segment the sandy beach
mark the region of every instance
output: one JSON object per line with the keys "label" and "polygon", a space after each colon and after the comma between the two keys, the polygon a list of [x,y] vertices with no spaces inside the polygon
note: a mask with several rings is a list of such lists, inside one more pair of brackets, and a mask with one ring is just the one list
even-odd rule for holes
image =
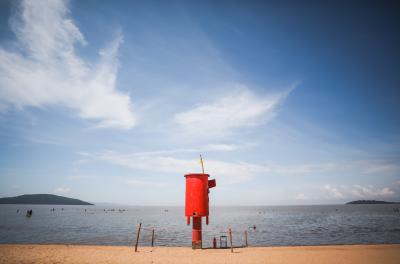
{"label": "sandy beach", "polygon": [[141,247],[136,254],[133,247],[119,246],[95,246],[73,245],[40,245],[4,244],[0,246],[0,263],[138,263],[169,263],[173,264],[186,263],[233,263],[231,264],[242,263],[246,264],[255,263],[303,263],[301,264],[324,263],[348,264],[361,263],[365,264],[372,263],[400,263],[400,244],[390,245],[354,245],[320,246],[276,247],[260,247],[238,248],[234,249],[234,253],[230,253],[230,249],[218,249],[192,250],[191,248],[177,247]]}

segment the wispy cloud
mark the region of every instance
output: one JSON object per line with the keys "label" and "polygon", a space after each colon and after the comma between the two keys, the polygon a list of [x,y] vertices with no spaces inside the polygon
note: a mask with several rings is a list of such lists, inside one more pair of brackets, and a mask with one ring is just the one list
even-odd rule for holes
{"label": "wispy cloud", "polygon": [[56,188],[55,188],[53,192],[56,193],[60,193],[60,194],[64,193],[68,193],[72,190],[70,188],[60,187]]}
{"label": "wispy cloud", "polygon": [[0,110],[5,110],[10,107],[22,108],[27,106],[40,107],[51,105],[61,105],[75,110],[81,118],[97,121],[97,127],[112,127],[122,129],[128,129],[134,126],[136,122],[136,117],[132,110],[132,104],[129,96],[118,91],[116,87],[116,79],[118,68],[118,61],[117,57],[118,49],[123,40],[121,34],[99,53],[101,59],[95,64],[89,63],[77,55],[75,48],[76,44],[87,45],[84,37],[70,16],[66,1],[22,1],[18,12],[11,20],[11,26],[17,38],[16,48],[8,50],[0,46]]}
{"label": "wispy cloud", "polygon": [[391,173],[396,174],[400,172],[400,164],[397,162],[389,162],[385,160],[378,160],[374,159],[376,160],[364,160],[358,161],[356,165],[364,168],[363,172],[367,174],[384,173]]}
{"label": "wispy cloud", "polygon": [[86,174],[77,174],[73,175],[69,177],[70,179],[79,180],[91,180],[96,179],[98,178],[94,175]]}
{"label": "wispy cloud", "polygon": [[209,103],[200,104],[189,110],[178,113],[174,116],[174,121],[185,135],[192,136],[212,137],[213,136],[224,136],[235,131],[239,128],[255,126],[266,122],[275,116],[279,105],[287,96],[293,88],[283,92],[265,96],[258,96],[245,86],[240,85],[235,87],[227,94]]}
{"label": "wispy cloud", "polygon": [[159,183],[161,182],[157,181],[146,179],[128,179],[126,182],[127,184],[138,187],[148,186],[153,187],[158,187],[160,188],[165,187],[168,185],[164,183]]}
{"label": "wispy cloud", "polygon": [[[291,165],[256,163],[252,163],[240,161],[226,161],[214,159],[206,159],[205,166],[206,172],[217,178],[222,185],[240,183],[252,180],[258,177],[275,177],[286,176],[290,177],[299,176],[333,174],[340,174],[350,169],[360,174],[364,174],[364,166],[359,165],[366,161],[357,161],[348,164],[332,163],[303,164]],[[176,149],[178,150],[126,153],[126,154],[113,151],[106,151],[99,153],[86,153],[88,152],[76,153],[82,157],[82,162],[104,162],[136,170],[142,171],[151,172],[157,175],[168,174],[174,174],[181,175],[192,172],[200,172],[201,169],[197,155],[190,155],[194,158],[182,158],[181,155],[188,156],[184,153],[188,149]],[[395,195],[395,191],[389,188],[375,189],[371,187],[361,187],[361,185],[356,185],[351,188],[336,186],[333,184],[326,184],[316,189],[320,196],[327,199],[361,198],[391,197],[391,195]],[[134,179],[134,181],[139,180],[138,185],[151,179]],[[315,196],[303,193],[306,198],[311,200]],[[296,197],[298,201],[302,197]]]}
{"label": "wispy cloud", "polygon": [[43,139],[41,138],[29,137],[31,138],[27,138],[27,140],[35,144],[39,144],[54,145],[62,145],[62,143],[54,140]]}
{"label": "wispy cloud", "polygon": [[335,198],[343,198],[344,196],[342,192],[341,192],[336,188],[332,186],[327,184],[327,185],[324,186],[324,190],[331,196]]}
{"label": "wispy cloud", "polygon": [[243,146],[239,146],[234,144],[209,144],[203,149],[199,149],[201,150],[197,152],[206,151],[233,151]]}
{"label": "wispy cloud", "polygon": [[297,200],[302,201],[310,199],[303,193],[300,193],[296,195],[294,199]]}
{"label": "wispy cloud", "polygon": [[365,199],[377,199],[381,198],[381,199],[393,197],[397,194],[393,190],[388,187],[380,188],[376,188],[372,186],[366,187],[359,185],[355,185],[352,190],[351,192],[355,197]]}
{"label": "wispy cloud", "polygon": [[[208,144],[204,146],[195,148],[182,148],[172,149],[158,150],[133,153],[130,155],[139,156],[152,156],[169,155],[187,153],[195,153],[218,152],[228,152],[236,150],[242,148],[248,147],[249,145],[224,144],[222,144],[222,143],[220,144]],[[81,156],[85,156],[90,155],[90,153],[80,152],[76,152]]]}
{"label": "wispy cloud", "polygon": [[[137,170],[149,171],[159,173],[172,173],[181,175],[192,172],[200,172],[201,168],[198,159],[183,159],[165,155],[143,153],[122,154],[108,151],[98,154],[90,154],[86,153],[83,157],[85,162],[94,161],[103,161],[117,165],[126,167]],[[206,160],[206,172],[212,175],[218,175],[219,180],[220,180],[226,184],[230,184],[245,181],[251,178],[257,170],[257,166],[251,164],[239,162],[238,163],[213,160]]]}
{"label": "wispy cloud", "polygon": [[[171,150],[170,153],[161,151],[123,154],[112,151],[108,151],[93,154],[84,152],[76,154],[82,156],[81,162],[101,161],[138,170],[149,171],[159,173],[169,173],[182,174],[193,172],[200,172],[199,160],[195,158],[191,159],[179,158],[172,155],[178,153]],[[273,165],[257,164],[239,161],[224,161],[212,159],[207,159],[205,164],[206,168],[206,172],[218,177],[224,183],[229,184],[247,181],[258,175],[276,176],[277,175],[302,175],[310,173],[321,172],[334,169],[336,166],[329,163],[324,164],[280,165]]]}
{"label": "wispy cloud", "polygon": [[[364,186],[360,184],[356,184],[351,186],[345,185],[341,185],[327,184],[320,188],[325,198],[330,199],[336,199],[341,200],[346,199],[350,200],[351,199],[381,199],[400,198],[400,188],[394,184],[389,187],[376,187],[371,185],[367,186]],[[321,197],[314,196],[315,200],[316,199]]]}

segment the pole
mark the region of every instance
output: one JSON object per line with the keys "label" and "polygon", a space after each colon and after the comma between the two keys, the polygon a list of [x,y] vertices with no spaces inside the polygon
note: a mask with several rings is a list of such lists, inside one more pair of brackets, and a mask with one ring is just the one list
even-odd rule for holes
{"label": "pole", "polygon": [[202,172],[204,175],[204,165],[201,153],[200,155],[200,161],[202,168]]}
{"label": "pole", "polygon": [[232,236],[232,232],[230,228],[229,229],[229,233],[230,241],[231,251],[233,254],[233,249]]}
{"label": "pole", "polygon": [[202,218],[200,217],[193,217],[192,237],[192,249],[201,249],[202,247]]}
{"label": "pole", "polygon": [[153,248],[154,246],[154,236],[155,232],[153,228],[152,233],[152,241],[151,244]]}
{"label": "pole", "polygon": [[245,235],[245,246],[248,247],[248,237],[247,230],[244,231]]}
{"label": "pole", "polygon": [[135,252],[137,252],[137,250],[139,239],[140,232],[142,223],[140,223],[138,228],[136,240],[135,248]]}

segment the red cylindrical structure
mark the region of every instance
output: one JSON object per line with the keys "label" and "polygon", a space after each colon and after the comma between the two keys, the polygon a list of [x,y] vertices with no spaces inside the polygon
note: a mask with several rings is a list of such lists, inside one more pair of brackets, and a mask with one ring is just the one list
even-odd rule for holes
{"label": "red cylindrical structure", "polygon": [[187,217],[187,224],[190,225],[190,217],[194,218],[193,219],[192,242],[192,249],[202,248],[202,217],[206,217],[206,223],[208,226],[209,206],[209,196],[208,198],[209,189],[215,187],[216,185],[215,179],[211,180],[208,180],[209,176],[208,174],[185,174],[186,182],[185,212],[185,216]]}
{"label": "red cylindrical structure", "polygon": [[202,241],[202,218],[200,217],[193,217],[193,221],[192,236],[192,247],[197,248],[197,247],[199,244],[201,249]]}

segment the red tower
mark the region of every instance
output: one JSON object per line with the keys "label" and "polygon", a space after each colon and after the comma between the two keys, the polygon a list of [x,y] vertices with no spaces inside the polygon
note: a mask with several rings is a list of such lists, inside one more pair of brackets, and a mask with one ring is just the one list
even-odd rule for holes
{"label": "red tower", "polygon": [[206,217],[206,223],[208,226],[209,206],[209,196],[208,198],[209,189],[215,187],[216,183],[215,179],[208,180],[210,174],[189,174],[185,175],[186,181],[185,215],[187,218],[187,225],[190,225],[190,217],[194,218],[193,219],[192,240],[192,249],[202,248],[202,217]]}

